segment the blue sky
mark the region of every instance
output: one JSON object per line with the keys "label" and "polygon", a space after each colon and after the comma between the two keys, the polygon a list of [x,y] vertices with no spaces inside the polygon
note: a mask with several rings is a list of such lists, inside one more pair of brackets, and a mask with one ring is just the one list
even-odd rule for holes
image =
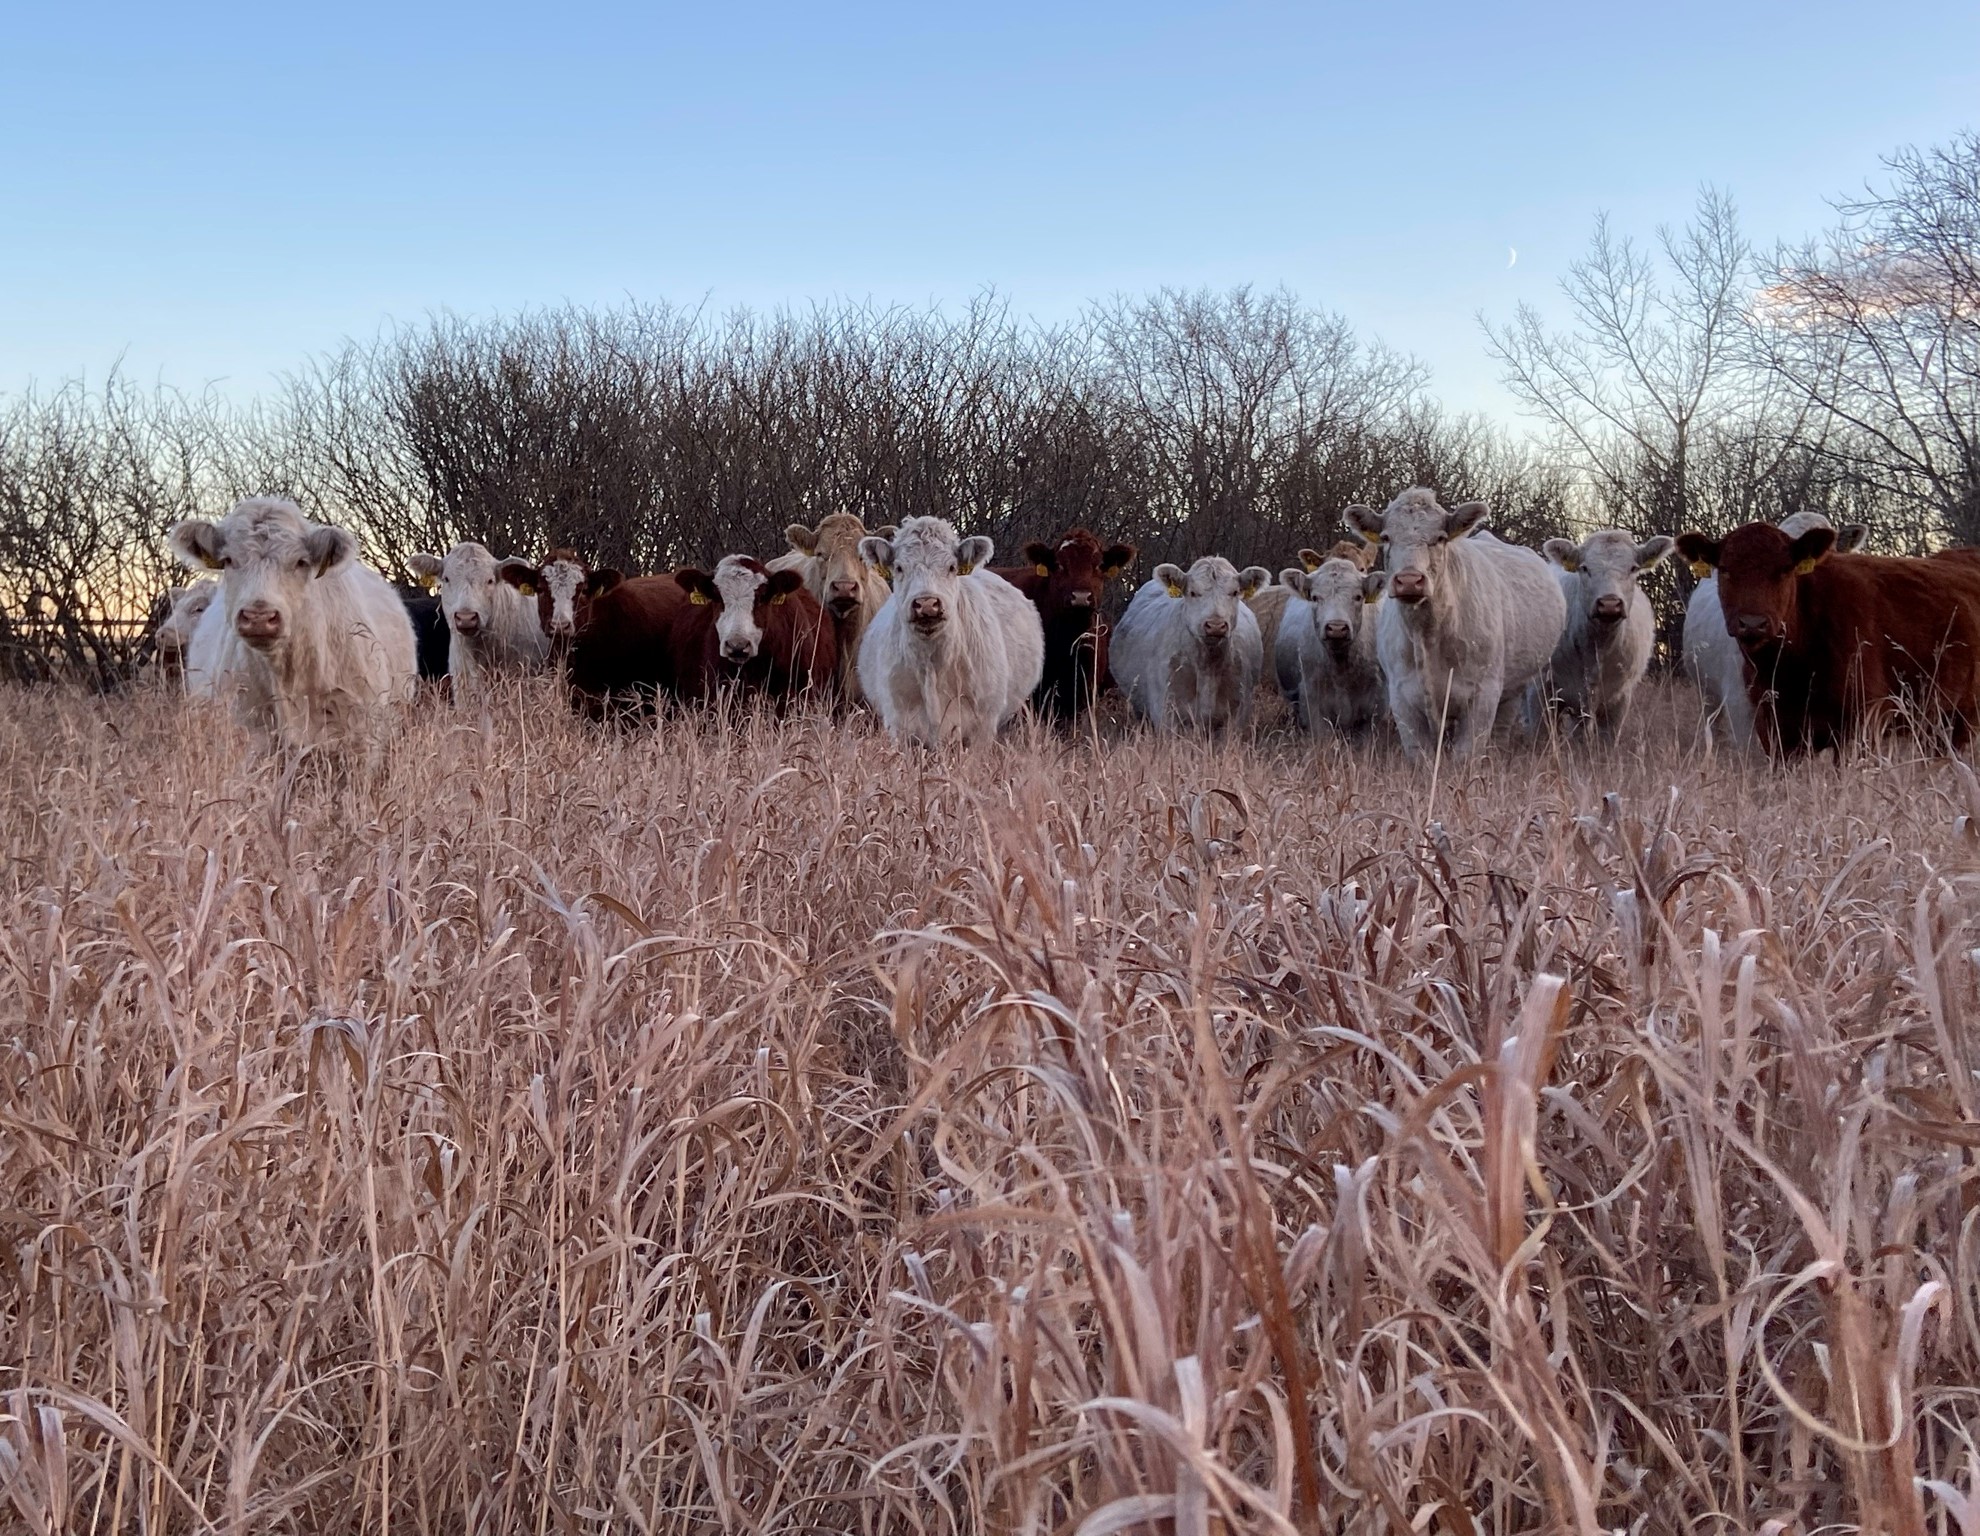
{"label": "blue sky", "polygon": [[1021,311],[1058,319],[1093,297],[1170,285],[1282,284],[1433,365],[1433,389],[1456,406],[1507,412],[1474,317],[1547,301],[1601,208],[1638,233],[1686,215],[1701,182],[1730,189],[1756,237],[1800,236],[1826,221],[1825,198],[1860,185],[1888,149],[1980,125],[1980,6],[1932,1],[1879,9],[1831,4],[1187,6],[1144,4],[547,6],[49,5],[14,7],[0,45],[0,392],[124,364],[139,377],[251,396],[308,354],[428,313],[640,298],[763,307],[837,297],[956,302],[993,285]]}

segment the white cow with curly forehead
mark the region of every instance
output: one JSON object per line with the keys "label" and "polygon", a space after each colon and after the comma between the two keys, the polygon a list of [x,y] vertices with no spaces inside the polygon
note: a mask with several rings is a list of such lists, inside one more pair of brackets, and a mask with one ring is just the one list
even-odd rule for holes
{"label": "white cow with curly forehead", "polygon": [[437,594],[449,633],[449,674],[457,701],[473,696],[490,676],[537,671],[549,661],[551,638],[540,621],[534,588],[527,594],[515,583],[515,572],[529,573],[529,562],[516,558],[498,559],[483,545],[472,540],[457,543],[442,557],[425,552],[412,554],[407,565],[415,577]]}
{"label": "white cow with curly forehead", "polygon": [[1434,756],[1441,740],[1452,759],[1466,759],[1489,741],[1503,698],[1517,696],[1547,665],[1566,621],[1566,601],[1548,563],[1530,549],[1504,543],[1481,531],[1488,507],[1475,501],[1446,510],[1429,489],[1415,488],[1400,494],[1383,512],[1358,503],[1345,510],[1347,525],[1385,548],[1388,586],[1377,620],[1377,652],[1403,748],[1412,761]]}
{"label": "white cow with curly forehead", "polygon": [[1566,622],[1547,671],[1529,689],[1527,707],[1530,723],[1536,730],[1549,708],[1558,708],[1574,722],[1591,721],[1604,738],[1612,739],[1626,718],[1635,689],[1646,673],[1655,645],[1655,618],[1649,599],[1637,583],[1639,575],[1660,565],[1675,546],[1674,538],[1659,535],[1640,543],[1624,529],[1599,529],[1578,545],[1569,539],[1549,538],[1540,551],[1553,566],[1566,604]]}
{"label": "white cow with curly forehead", "polygon": [[358,746],[375,755],[389,726],[391,706],[410,698],[417,680],[414,633],[400,596],[381,575],[356,564],[357,542],[347,531],[309,521],[290,501],[262,496],[242,501],[222,521],[184,520],[171,529],[170,547],[187,567],[218,573],[219,593],[195,634],[194,650],[213,640],[212,671],[246,723],[268,742],[285,746]]}
{"label": "white cow with curly forehead", "polygon": [[1221,556],[1204,556],[1185,571],[1175,564],[1159,564],[1131,601],[1112,636],[1110,670],[1135,711],[1163,733],[1193,728],[1216,732],[1248,723],[1263,664],[1263,642],[1258,618],[1244,600],[1270,582],[1270,571],[1254,565],[1241,571]]}
{"label": "white cow with curly forehead", "polygon": [[987,742],[1028,700],[1043,674],[1043,624],[1031,599],[987,567],[995,547],[987,537],[960,538],[950,522],[936,517],[909,518],[892,537],[868,536],[859,543],[859,556],[891,582],[893,590],[860,639],[858,674],[865,692],[894,736],[931,745],[958,738],[970,746]]}

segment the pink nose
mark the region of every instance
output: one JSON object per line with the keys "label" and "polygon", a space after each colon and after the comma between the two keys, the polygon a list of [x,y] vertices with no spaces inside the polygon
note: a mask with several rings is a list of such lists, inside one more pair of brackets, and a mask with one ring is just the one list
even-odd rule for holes
{"label": "pink nose", "polygon": [[1093,607],[1094,601],[1093,595],[1089,590],[1077,589],[1068,594],[1067,599],[1068,607],[1089,609]]}
{"label": "pink nose", "polygon": [[1203,636],[1210,640],[1222,640],[1228,637],[1230,630],[1230,622],[1220,617],[1213,617],[1204,620],[1201,629]]}
{"label": "pink nose", "polygon": [[1427,576],[1420,571],[1404,570],[1392,575],[1389,585],[1389,594],[1399,602],[1414,603],[1424,600],[1427,596]]}
{"label": "pink nose", "polygon": [[483,626],[480,615],[474,611],[463,610],[453,615],[452,624],[456,631],[465,636],[477,635]]}
{"label": "pink nose", "polygon": [[1602,623],[1609,624],[1620,622],[1624,616],[1625,606],[1621,597],[1612,595],[1606,595],[1597,599],[1593,606],[1592,613],[1595,620]]}
{"label": "pink nose", "polygon": [[1323,637],[1327,642],[1344,643],[1351,639],[1350,625],[1346,621],[1335,620],[1326,622],[1323,627]]}
{"label": "pink nose", "polygon": [[250,603],[239,610],[235,622],[236,633],[249,644],[269,642],[279,638],[282,631],[282,618],[278,610],[266,603]]}
{"label": "pink nose", "polygon": [[941,624],[945,618],[945,610],[943,601],[940,597],[924,596],[913,599],[910,606],[910,618],[913,623],[927,625]]}
{"label": "pink nose", "polygon": [[856,602],[860,594],[859,582],[855,579],[837,579],[830,582],[828,588],[828,599],[835,604]]}
{"label": "pink nose", "polygon": [[552,635],[560,635],[567,636],[573,633],[573,623],[568,617],[554,616],[550,622],[549,631]]}

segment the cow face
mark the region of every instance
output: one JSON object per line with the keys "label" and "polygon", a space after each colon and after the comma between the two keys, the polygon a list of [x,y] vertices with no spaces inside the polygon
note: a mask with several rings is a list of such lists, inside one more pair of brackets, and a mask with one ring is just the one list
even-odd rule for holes
{"label": "cow face", "polygon": [[540,626],[553,642],[567,643],[584,630],[591,602],[623,581],[622,573],[612,568],[591,569],[572,549],[553,549],[538,567],[514,556],[500,563],[498,577],[537,601]]}
{"label": "cow face", "polygon": [[1428,489],[1414,488],[1397,497],[1382,513],[1359,503],[1346,508],[1345,521],[1368,541],[1385,548],[1389,598],[1408,609],[1430,608],[1444,573],[1450,544],[1477,531],[1487,516],[1486,503],[1474,501],[1446,510]]}
{"label": "cow face", "polygon": [[289,642],[310,600],[312,583],[349,566],[358,553],[355,539],[347,531],[310,522],[291,501],[261,496],[240,502],[220,523],[190,519],[174,525],[169,538],[174,553],[188,568],[219,572],[219,600],[235,633],[249,648],[267,655],[278,652]]}
{"label": "cow face", "polygon": [[738,667],[754,659],[761,649],[768,608],[782,604],[804,585],[797,571],[769,572],[761,563],[745,555],[729,555],[719,562],[713,575],[692,567],[675,572],[675,580],[687,594],[691,603],[716,607],[715,634],[718,653],[724,662]]}
{"label": "cow face", "polygon": [[880,569],[893,583],[893,596],[911,630],[927,640],[943,634],[955,611],[961,579],[988,562],[995,551],[991,539],[979,535],[961,539],[951,524],[942,518],[924,516],[907,519],[891,538],[869,535],[859,543],[861,558]]}
{"label": "cow face", "polygon": [[1281,582],[1306,599],[1314,631],[1336,663],[1347,661],[1361,625],[1366,604],[1380,597],[1384,577],[1366,575],[1355,561],[1338,557],[1324,560],[1317,569],[1308,573],[1290,569],[1281,573]]}
{"label": "cow face", "polygon": [[1544,541],[1541,552],[1556,568],[1576,578],[1567,584],[1570,611],[1582,614],[1589,634],[1598,644],[1607,644],[1622,633],[1639,575],[1663,562],[1675,547],[1675,539],[1659,535],[1639,544],[1624,530],[1607,529],[1596,532],[1578,546],[1570,540],[1555,538]]}
{"label": "cow face", "polygon": [[181,658],[190,644],[193,632],[219,592],[219,582],[207,578],[187,587],[171,588],[166,595],[170,605],[166,615],[152,635],[154,648],[162,660]]}
{"label": "cow face", "polygon": [[1240,571],[1223,557],[1208,556],[1198,559],[1186,572],[1174,564],[1158,565],[1152,574],[1172,598],[1181,604],[1185,629],[1206,652],[1222,652],[1236,629],[1239,603],[1270,582],[1270,572],[1256,565]]}
{"label": "cow face", "polygon": [[444,558],[425,553],[413,554],[407,564],[420,583],[439,596],[442,617],[451,630],[470,642],[494,628],[497,590],[502,583],[501,565],[484,545],[465,540],[455,545]]}
{"label": "cow face", "polygon": [[1831,555],[1837,538],[1833,529],[1823,524],[1793,537],[1783,529],[1759,522],[1738,528],[1721,541],[1714,541],[1699,532],[1681,534],[1676,546],[1685,559],[1717,572],[1719,596],[1728,632],[1750,656],[1780,645],[1795,630],[1800,579]]}
{"label": "cow face", "polygon": [[[814,531],[801,524],[788,525],[785,533],[792,549],[806,556],[806,582],[829,613],[841,620],[856,613],[870,594],[884,601],[889,589],[883,575],[861,555],[861,544],[868,534],[860,517],[850,513],[835,513],[822,520]],[[890,528],[878,531],[884,537],[894,531]]]}
{"label": "cow face", "polygon": [[1093,614],[1098,611],[1107,582],[1124,572],[1133,561],[1136,551],[1132,544],[1117,544],[1103,548],[1095,536],[1085,529],[1073,529],[1055,545],[1035,541],[1025,546],[1024,558],[1047,581],[1041,605],[1047,613]]}

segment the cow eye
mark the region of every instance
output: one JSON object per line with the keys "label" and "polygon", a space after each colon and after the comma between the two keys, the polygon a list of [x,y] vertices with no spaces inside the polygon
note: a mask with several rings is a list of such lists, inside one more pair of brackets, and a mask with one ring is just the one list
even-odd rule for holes
{"label": "cow eye", "polygon": [[222,556],[219,562],[220,566],[224,569],[231,569],[234,564],[232,556]]}
{"label": "cow eye", "polygon": [[297,559],[294,568],[298,571],[305,571],[309,568],[310,562],[307,557]]}
{"label": "cow eye", "polygon": [[1433,545],[1443,545],[1448,543],[1448,534],[1439,534],[1432,541]]}

